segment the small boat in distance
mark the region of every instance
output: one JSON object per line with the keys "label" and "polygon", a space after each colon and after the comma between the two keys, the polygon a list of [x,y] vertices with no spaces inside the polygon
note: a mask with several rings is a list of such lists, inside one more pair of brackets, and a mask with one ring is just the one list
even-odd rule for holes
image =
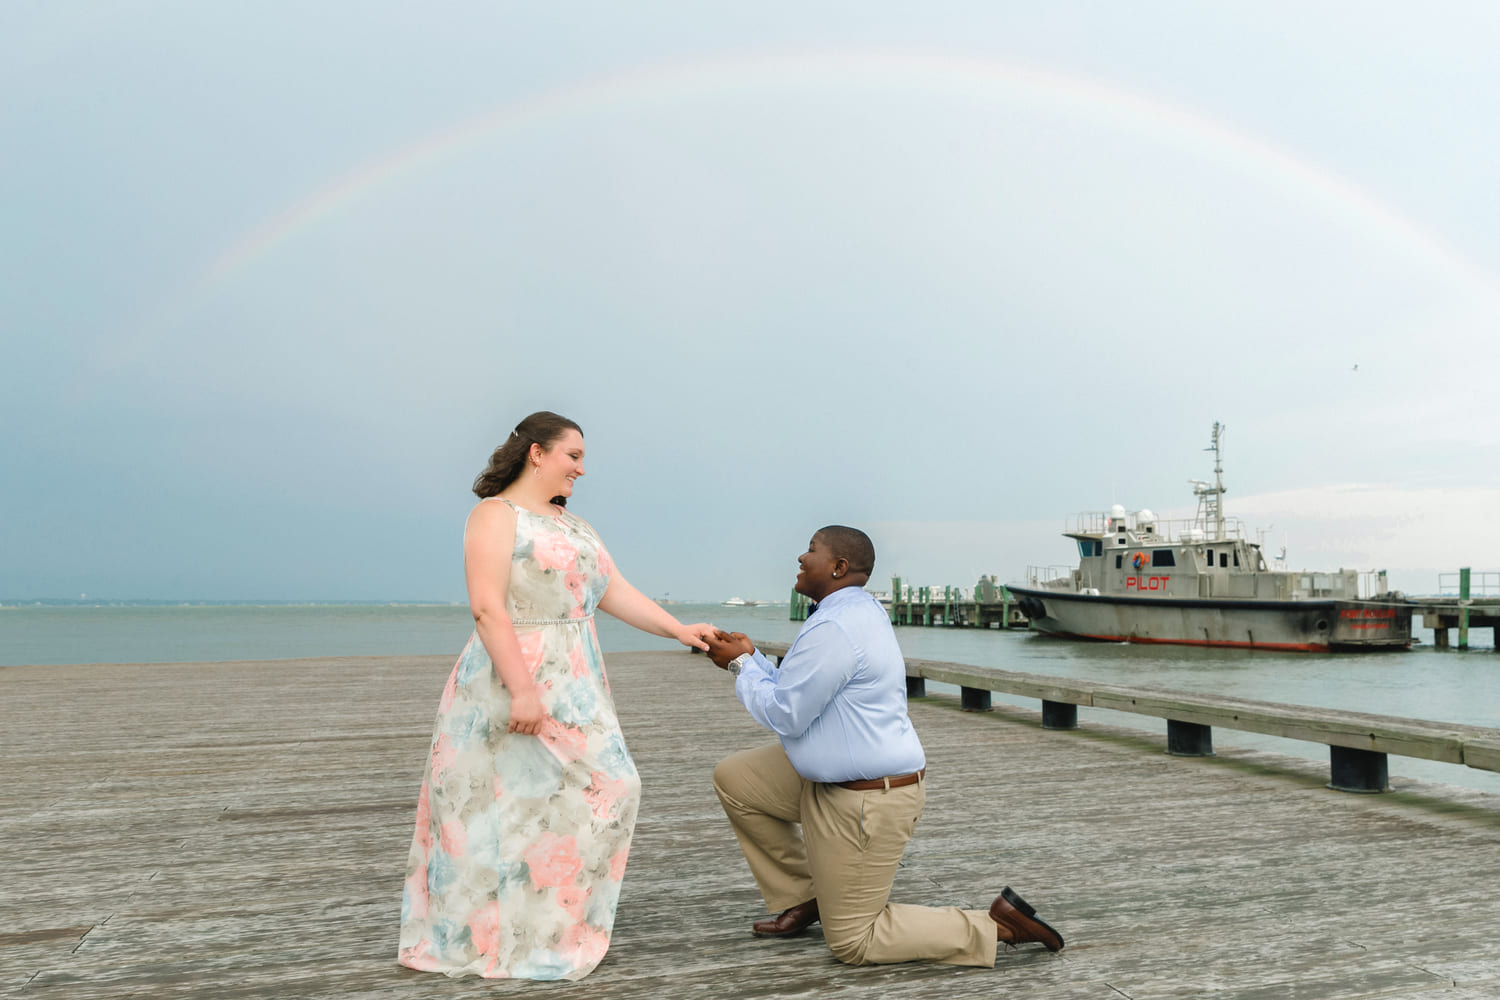
{"label": "small boat in distance", "polygon": [[1372,597],[1360,598],[1360,573],[1343,569],[1328,574],[1267,566],[1259,544],[1246,539],[1239,521],[1224,517],[1220,443],[1223,427],[1214,423],[1215,484],[1192,480],[1198,501],[1197,516],[1185,522],[1160,521],[1149,509],[1128,514],[1122,506],[1070,518],[1064,534],[1078,544],[1080,565],[1070,573],[1031,567],[1024,583],[1007,585],[1034,629],[1059,636],[1099,640],[1306,651],[1404,649],[1411,645],[1412,602],[1388,589],[1384,572],[1370,574]]}
{"label": "small boat in distance", "polygon": [[755,606],[760,602],[745,600],[736,596],[722,602],[722,606],[729,607],[751,607]]}

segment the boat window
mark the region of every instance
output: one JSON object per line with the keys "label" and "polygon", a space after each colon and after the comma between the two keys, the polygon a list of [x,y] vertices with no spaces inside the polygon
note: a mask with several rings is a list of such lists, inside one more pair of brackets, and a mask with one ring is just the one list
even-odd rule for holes
{"label": "boat window", "polygon": [[1220,553],[1219,558],[1219,566],[1222,568],[1227,568],[1228,560],[1228,553]]}
{"label": "boat window", "polygon": [[1175,566],[1175,559],[1172,551],[1168,549],[1161,549],[1152,551],[1152,567],[1167,566]]}
{"label": "boat window", "polygon": [[1207,557],[1207,564],[1209,568],[1214,567],[1215,555],[1212,549],[1206,549]]}
{"label": "boat window", "polygon": [[1236,549],[1234,553],[1233,563],[1235,567],[1240,567],[1240,562],[1238,550]]}
{"label": "boat window", "polygon": [[1115,562],[1115,566],[1117,569],[1122,568],[1123,560],[1123,555],[1117,554]]}
{"label": "boat window", "polygon": [[1102,541],[1090,540],[1078,540],[1078,545],[1081,557],[1086,558],[1093,556],[1101,556],[1103,553]]}

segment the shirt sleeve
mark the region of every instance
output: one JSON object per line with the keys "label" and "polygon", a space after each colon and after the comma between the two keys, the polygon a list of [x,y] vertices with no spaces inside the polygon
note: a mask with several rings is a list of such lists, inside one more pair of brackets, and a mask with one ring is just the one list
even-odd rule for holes
{"label": "shirt sleeve", "polygon": [[854,673],[856,660],[853,644],[835,622],[826,622],[806,630],[801,634],[783,659],[779,670],[774,668],[757,649],[736,680],[736,695],[757,722],[780,737],[799,738],[819,716]]}

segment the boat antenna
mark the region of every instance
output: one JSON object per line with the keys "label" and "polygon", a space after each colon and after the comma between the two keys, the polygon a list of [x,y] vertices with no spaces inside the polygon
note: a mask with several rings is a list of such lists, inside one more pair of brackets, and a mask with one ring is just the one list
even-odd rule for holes
{"label": "boat antenna", "polygon": [[1212,488],[1194,481],[1195,485],[1194,493],[1199,497],[1201,515],[1205,528],[1212,522],[1215,540],[1224,539],[1224,519],[1222,507],[1222,496],[1225,491],[1222,480],[1222,463],[1220,443],[1225,427],[1218,421],[1213,423],[1211,447],[1203,450],[1215,452],[1215,484]]}

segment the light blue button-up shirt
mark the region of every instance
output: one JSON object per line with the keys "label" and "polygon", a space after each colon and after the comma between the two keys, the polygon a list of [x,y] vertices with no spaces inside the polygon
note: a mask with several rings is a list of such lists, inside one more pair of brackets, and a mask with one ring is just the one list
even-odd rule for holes
{"label": "light blue button-up shirt", "polygon": [[736,680],[736,695],[759,724],[777,734],[795,770],[807,780],[826,783],[908,774],[925,767],[925,754],[908,716],[904,660],[886,612],[869,592],[851,585],[826,596],[802,628],[778,669],[756,649]]}

